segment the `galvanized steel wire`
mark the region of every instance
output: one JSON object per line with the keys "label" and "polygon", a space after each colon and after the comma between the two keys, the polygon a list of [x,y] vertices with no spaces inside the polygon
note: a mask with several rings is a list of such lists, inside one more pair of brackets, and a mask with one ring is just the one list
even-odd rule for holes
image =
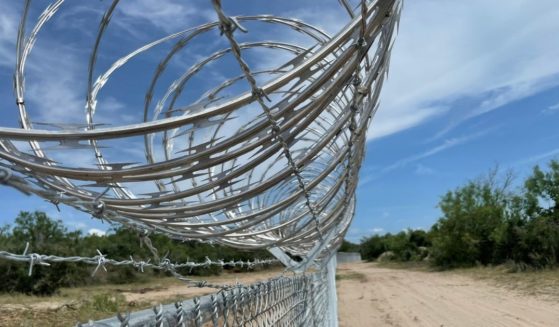
{"label": "galvanized steel wire", "polygon": [[150,309],[133,313],[119,314],[112,318],[80,324],[76,326],[85,327],[126,326],[130,327],[149,326],[195,326],[199,327],[208,326],[317,326],[332,325],[327,314],[327,287],[325,271],[288,277],[283,276],[248,285],[238,285],[207,296],[165,305],[157,305]]}
{"label": "galvanized steel wire", "polygon": [[131,254],[129,260],[117,260],[109,258],[98,250],[97,255],[92,257],[74,256],[67,257],[34,253],[28,253],[29,243],[22,254],[18,254],[5,251],[0,251],[0,259],[25,263],[29,263],[29,269],[28,276],[32,275],[34,266],[50,266],[51,263],[78,263],[96,266],[90,276],[95,276],[99,269],[104,269],[108,266],[122,267],[126,266],[135,268],[142,272],[146,269],[153,269],[168,272],[174,277],[190,286],[197,287],[209,287],[221,289],[232,287],[232,285],[210,283],[204,280],[196,280],[180,274],[177,270],[184,268],[190,268],[188,269],[217,266],[218,267],[237,267],[251,269],[258,267],[264,267],[279,263],[279,260],[269,259],[256,259],[252,261],[234,260],[212,260],[206,257],[206,260],[202,262],[173,262],[168,258],[165,257],[153,262],[149,259],[145,260],[135,260]]}
{"label": "galvanized steel wire", "polygon": [[[314,261],[326,258],[346,232],[354,212],[354,197],[360,164],[363,159],[366,129],[377,108],[379,94],[389,63],[389,56],[401,7],[400,0],[362,1],[355,11],[348,1],[340,1],[340,10],[348,12],[348,24],[334,37],[307,23],[295,19],[268,15],[229,16],[219,0],[211,1],[218,20],[168,35],[146,44],[115,61],[110,67],[96,76],[96,63],[119,0],[112,1],[101,18],[88,66],[85,122],[66,124],[57,122],[33,123],[29,113],[24,80],[26,63],[41,32],[62,9],[64,0],[56,0],[46,8],[35,22],[29,22],[30,0],[26,0],[18,32],[14,83],[21,128],[0,127],[0,182],[27,193],[36,194],[56,204],[63,203],[93,214],[97,218],[164,233],[174,238],[205,240],[245,249],[276,247],[287,253],[305,258],[318,243],[323,245]],[[176,42],[154,71],[144,102],[144,122],[108,127],[95,123],[101,93],[116,73],[141,55],[167,42]],[[185,105],[177,104],[182,92],[191,87],[188,83],[211,65],[218,65],[228,56],[233,56],[242,74],[218,82],[197,100]],[[169,85],[161,85],[162,75],[168,71],[171,59],[203,37],[222,38],[227,41],[222,48],[200,59]],[[243,25],[272,26],[298,33],[312,41],[312,45],[304,46],[290,42],[251,40],[252,32]],[[106,147],[136,144],[137,137],[144,138],[145,162],[113,161]],[[291,57],[267,69],[250,67],[251,52],[257,49],[275,50]],[[88,167],[74,167],[71,161],[59,162],[55,153],[62,149],[89,150],[97,165]],[[160,88],[167,89],[157,100],[154,91]],[[238,41],[239,33],[243,33],[243,42]],[[148,184],[151,192],[144,192]]]}
{"label": "galvanized steel wire", "polygon": [[[175,239],[214,242],[242,249],[267,248],[297,275],[284,276],[251,285],[214,285],[179,275],[178,268],[217,265],[267,265],[273,261],[235,262],[216,261],[173,263],[165,258],[155,261],[113,260],[100,253],[92,257],[63,257],[31,253],[15,254],[0,250],[0,258],[29,263],[31,273],[34,265],[45,265],[51,262],[73,262],[94,265],[95,271],[108,265],[165,270],[192,286],[212,286],[222,289],[214,295],[165,306],[157,306],[151,311],[122,315],[105,321],[91,322],[83,326],[207,326],[308,326],[337,325],[329,302],[335,297],[334,270],[327,267],[342,241],[354,214],[358,173],[364,156],[367,129],[378,107],[379,95],[389,66],[390,54],[402,7],[402,0],[339,0],[339,9],[346,14],[348,24],[332,36],[307,22],[275,15],[230,16],[220,0],[208,1],[207,6],[214,9],[216,20],[176,32],[146,43],[115,60],[101,71],[98,62],[121,0],[112,0],[98,19],[98,28],[89,54],[84,120],[74,122],[35,122],[25,86],[26,65],[41,32],[63,9],[66,0],[55,0],[44,8],[35,21],[30,16],[32,0],[25,0],[16,39],[16,65],[14,73],[15,102],[19,117],[20,128],[0,126],[0,183],[14,188],[28,195],[35,194],[57,205],[62,203],[89,213],[99,219],[120,223],[147,233],[151,231],[165,234]],[[164,54],[153,70],[142,107],[143,120],[135,123],[111,121],[111,127],[98,123],[96,113],[103,110],[102,97],[118,74],[140,57],[157,50]],[[182,53],[212,39],[217,45],[188,66],[170,82],[163,77],[177,68],[171,65]],[[82,166],[58,154],[63,150],[86,153],[95,163]],[[109,150],[120,147],[142,149],[144,158],[128,160],[118,151]],[[274,63],[264,68],[259,63],[258,50],[280,54]],[[237,73],[209,78],[210,67],[237,68]],[[306,44],[273,38],[284,31],[308,40]],[[184,102],[184,93],[202,88],[199,98]],[[275,30],[263,41],[259,29]],[[209,85],[195,85],[195,80],[206,77]],[[167,43],[172,45],[167,51],[159,50]],[[307,273],[312,265],[316,272]]]}

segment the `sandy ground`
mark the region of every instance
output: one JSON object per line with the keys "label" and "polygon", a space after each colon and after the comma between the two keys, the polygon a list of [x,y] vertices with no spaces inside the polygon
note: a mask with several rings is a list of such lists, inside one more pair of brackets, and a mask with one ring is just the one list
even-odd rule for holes
{"label": "sandy ground", "polygon": [[535,326],[550,327],[559,326],[559,303],[546,300],[492,285],[488,282],[477,280],[456,274],[380,268],[369,262],[339,266],[338,273],[340,278],[337,282],[340,327],[359,326],[422,326],[435,327],[463,326],[486,327],[501,326],[505,327],[520,326]]}
{"label": "sandy ground", "polygon": [[[195,297],[217,292],[216,288],[202,287],[204,288],[190,287],[177,280],[170,278],[166,278],[164,285],[157,285],[157,279],[154,279],[154,285],[125,285],[119,286],[114,290],[108,292],[122,294],[125,298],[126,302],[131,303],[148,302],[155,305],[170,299],[190,299]],[[283,270],[279,268],[269,269],[271,270],[245,273],[225,273],[219,276],[205,277],[191,277],[196,280],[207,280],[216,284],[235,284],[233,283],[249,284],[266,280],[270,278],[277,277]],[[0,306],[0,316],[4,311],[17,310],[56,310],[68,305],[78,305],[83,301],[68,295],[68,299],[63,297],[45,298],[45,300],[35,300],[30,303],[2,303]],[[2,321],[0,317],[0,327],[2,326]]]}
{"label": "sandy ground", "polygon": [[[127,301],[141,301],[147,298],[154,304],[156,304],[163,300],[170,298],[181,298],[188,299],[208,294],[214,293],[218,290],[214,288],[203,287],[205,288],[190,287],[179,283],[176,286],[159,289],[151,290],[145,293],[135,292],[121,292],[125,297]],[[251,284],[260,281],[264,281],[270,278],[277,277],[282,271],[278,269],[273,270],[249,273],[228,274],[224,274],[218,277],[206,278],[206,280],[210,280],[212,283],[221,284],[234,284],[238,283],[245,284]],[[195,279],[205,279],[202,277],[198,278],[192,277]]]}

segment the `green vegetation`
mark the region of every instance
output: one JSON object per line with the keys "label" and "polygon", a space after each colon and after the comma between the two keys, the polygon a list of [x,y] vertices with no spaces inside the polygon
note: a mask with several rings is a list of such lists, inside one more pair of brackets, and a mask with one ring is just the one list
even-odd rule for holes
{"label": "green vegetation", "polygon": [[548,169],[544,171],[537,166],[533,169],[533,173],[526,179],[522,188],[516,192],[511,192],[512,175],[508,174],[500,179],[496,169],[484,177],[470,182],[442,196],[439,205],[443,215],[428,232],[420,230],[409,230],[395,234],[377,235],[361,240],[360,251],[364,259],[369,260],[419,261],[426,260],[438,267],[447,268],[506,264],[514,270],[538,269],[557,266],[559,262],[559,162],[551,161]]}
{"label": "green vegetation", "polygon": [[[122,227],[113,229],[105,236],[89,235],[85,236],[79,231],[68,231],[61,221],[55,221],[42,212],[21,212],[16,219],[13,227],[5,226],[0,228],[0,249],[13,253],[23,253],[27,242],[31,243],[28,253],[36,253],[63,256],[77,256],[92,257],[97,255],[97,249],[109,258],[117,260],[129,260],[132,254],[136,260],[156,260],[146,245],[141,246],[139,235],[134,231]],[[101,270],[94,278],[90,276],[95,266],[70,263],[54,263],[47,267],[34,265],[32,276],[28,276],[29,265],[0,259],[0,275],[2,279],[0,286],[0,292],[16,292],[28,294],[47,295],[55,293],[59,288],[106,283],[116,284],[141,281],[155,275],[163,275],[167,273],[154,270],[139,274],[133,267],[107,267],[108,273]],[[205,261],[205,258],[231,260],[251,260],[271,257],[265,251],[251,252],[244,252],[223,246],[204,244],[192,241],[182,242],[172,240],[163,235],[151,235],[150,238],[153,245],[159,252],[160,257],[166,255],[172,262]],[[182,274],[205,276],[218,274],[222,271],[222,267],[213,266],[190,269],[186,268],[177,271]]]}
{"label": "green vegetation", "polygon": [[407,230],[396,234],[376,235],[366,239],[361,244],[361,254],[364,259],[369,260],[376,259],[382,256],[383,260],[409,261],[422,260],[427,256],[427,247],[430,243],[427,233],[422,230]]}
{"label": "green vegetation", "polygon": [[[125,285],[99,282],[93,285],[74,287],[62,287],[55,294],[48,296],[40,295],[30,295],[19,293],[6,293],[0,294],[0,326],[5,327],[38,326],[74,326],[79,322],[83,323],[92,320],[97,320],[115,316],[118,312],[122,313],[139,311],[145,309],[149,309],[158,303],[166,304],[214,293],[216,289],[206,288],[193,288],[188,286],[174,277],[155,276],[151,274],[142,274],[143,278],[138,281],[130,282]],[[261,271],[235,272],[230,270],[224,271],[220,276],[204,276],[203,279],[215,284],[222,284],[237,280],[244,283],[251,283],[277,276],[282,271],[278,266]],[[107,273],[101,272],[95,279],[101,278]]]}
{"label": "green vegetation", "polygon": [[342,244],[339,249],[338,251],[341,252],[359,252],[360,250],[360,246],[361,245],[352,243],[346,240],[343,240]]}

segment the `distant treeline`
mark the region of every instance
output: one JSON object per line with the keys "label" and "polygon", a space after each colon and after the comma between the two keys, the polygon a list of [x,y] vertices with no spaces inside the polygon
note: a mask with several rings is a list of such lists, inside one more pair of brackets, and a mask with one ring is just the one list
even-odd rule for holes
{"label": "distant treeline", "polygon": [[[75,256],[94,257],[98,250],[109,258],[117,260],[129,260],[131,255],[137,260],[156,260],[146,245],[141,246],[139,234],[129,229],[120,227],[112,229],[104,236],[84,235],[79,231],[68,231],[63,222],[51,219],[43,212],[20,212],[13,226],[6,225],[0,228],[0,250],[22,254],[28,241],[30,245],[28,253],[34,253],[64,256]],[[32,275],[28,276],[29,264],[0,259],[0,292],[19,292],[31,294],[52,294],[60,288],[107,282],[114,283],[125,283],[147,278],[151,275],[165,276],[165,272],[153,271],[148,270],[142,274],[132,267],[107,267],[107,274],[101,268],[95,277],[90,277],[95,266],[71,263],[55,263],[48,267],[34,265]],[[166,256],[173,262],[183,262],[188,261],[204,262],[205,258],[231,260],[249,260],[271,258],[267,251],[245,252],[224,246],[207,244],[191,241],[183,242],[172,240],[163,235],[153,234],[149,238],[161,257]],[[207,268],[185,268],[178,273],[201,276],[218,274],[222,271],[222,267],[212,266]]]}
{"label": "distant treeline", "polygon": [[442,196],[438,206],[442,212],[442,216],[429,231],[417,230],[408,230],[395,234],[377,235],[363,239],[360,245],[348,243],[344,244],[345,249],[359,250],[365,260],[393,260],[402,261],[427,260],[437,266],[447,268],[477,265],[496,265],[508,263],[516,269],[555,267],[559,262],[559,161],[550,161],[548,169],[543,170],[536,166],[521,188],[515,191],[510,190],[513,178],[511,173],[500,176],[495,169],[486,176],[470,182]]}

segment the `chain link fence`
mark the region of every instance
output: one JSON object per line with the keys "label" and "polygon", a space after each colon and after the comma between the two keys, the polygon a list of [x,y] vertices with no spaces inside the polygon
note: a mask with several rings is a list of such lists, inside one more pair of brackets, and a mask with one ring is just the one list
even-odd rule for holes
{"label": "chain link fence", "polygon": [[125,314],[118,313],[115,317],[102,320],[78,324],[77,326],[125,326],[129,327],[140,326],[258,326],[330,326],[335,325],[337,317],[332,311],[336,307],[335,290],[335,255],[330,260],[330,264],[318,271],[287,276],[285,272],[278,277],[247,285],[238,284],[228,285],[219,285],[191,279],[178,273],[175,269],[214,266],[248,267],[246,268],[262,267],[277,264],[279,260],[229,261],[207,259],[203,262],[195,262],[173,263],[165,257],[157,263],[140,260],[114,260],[101,253],[93,257],[74,256],[70,257],[30,253],[27,246],[22,255],[0,250],[0,259],[29,264],[29,276],[33,273],[34,265],[48,266],[52,263],[68,262],[95,266],[92,275],[106,266],[113,266],[117,267],[132,266],[143,272],[146,268],[167,271],[190,287],[212,287],[220,290],[216,293],[170,304],[156,306],[151,309]]}
{"label": "chain link fence", "polygon": [[[347,21],[345,26],[331,35],[304,21],[276,14],[230,15],[243,6],[230,3],[224,8],[221,0],[209,0],[205,5],[213,7],[213,20],[150,41],[122,56],[105,58],[101,50],[106,45],[113,16],[118,14],[120,0],[107,1],[103,9],[82,11],[102,14],[89,56],[84,121],[33,122],[33,104],[25,87],[26,65],[40,33],[71,1],[59,0],[33,7],[30,0],[25,0],[16,38],[16,62],[14,74],[14,90],[20,128],[0,126],[0,183],[25,193],[37,195],[56,205],[65,204],[91,214],[95,218],[123,224],[140,231],[161,233],[175,239],[206,241],[246,250],[267,249],[294,274],[251,285],[214,285],[189,279],[175,271],[182,266],[163,259],[153,263],[133,260],[115,261],[104,256],[64,258],[44,255],[0,253],[1,257],[29,263],[31,274],[33,266],[64,260],[95,265],[95,271],[109,264],[164,270],[193,287],[215,286],[220,292],[209,296],[86,324],[96,326],[336,326],[335,254],[349,227],[355,211],[355,194],[360,166],[365,154],[366,131],[378,107],[380,92],[389,67],[390,55],[402,7],[402,0],[339,0],[333,3]],[[102,92],[106,85],[120,84],[113,74],[132,65],[138,56],[163,50],[167,54],[156,61],[145,98],[143,114],[138,121],[118,120],[111,114],[108,128],[95,113],[103,111]],[[193,48],[198,59],[186,65],[177,54]],[[264,65],[259,50],[277,55],[276,59]],[[63,154],[67,150],[83,153],[84,163]],[[196,94],[187,99],[181,97],[188,86]],[[277,40],[276,35],[297,35],[293,40]],[[122,148],[144,149],[123,156]],[[225,59],[231,54],[234,65]],[[197,77],[205,82],[194,85]],[[201,264],[227,264],[209,261]],[[102,66],[109,68],[98,75]],[[268,36],[258,32],[270,30]],[[148,72],[144,62],[142,72]]]}
{"label": "chain link fence", "polygon": [[115,317],[103,320],[85,323],[77,326],[94,326],[98,327],[109,326],[155,326],[159,327],[176,326],[283,326],[320,326],[331,325],[327,313],[328,284],[326,279],[327,271],[317,272],[289,277],[284,276],[248,285],[239,285],[205,296],[171,304],[155,306],[155,308],[124,315],[119,314]]}

